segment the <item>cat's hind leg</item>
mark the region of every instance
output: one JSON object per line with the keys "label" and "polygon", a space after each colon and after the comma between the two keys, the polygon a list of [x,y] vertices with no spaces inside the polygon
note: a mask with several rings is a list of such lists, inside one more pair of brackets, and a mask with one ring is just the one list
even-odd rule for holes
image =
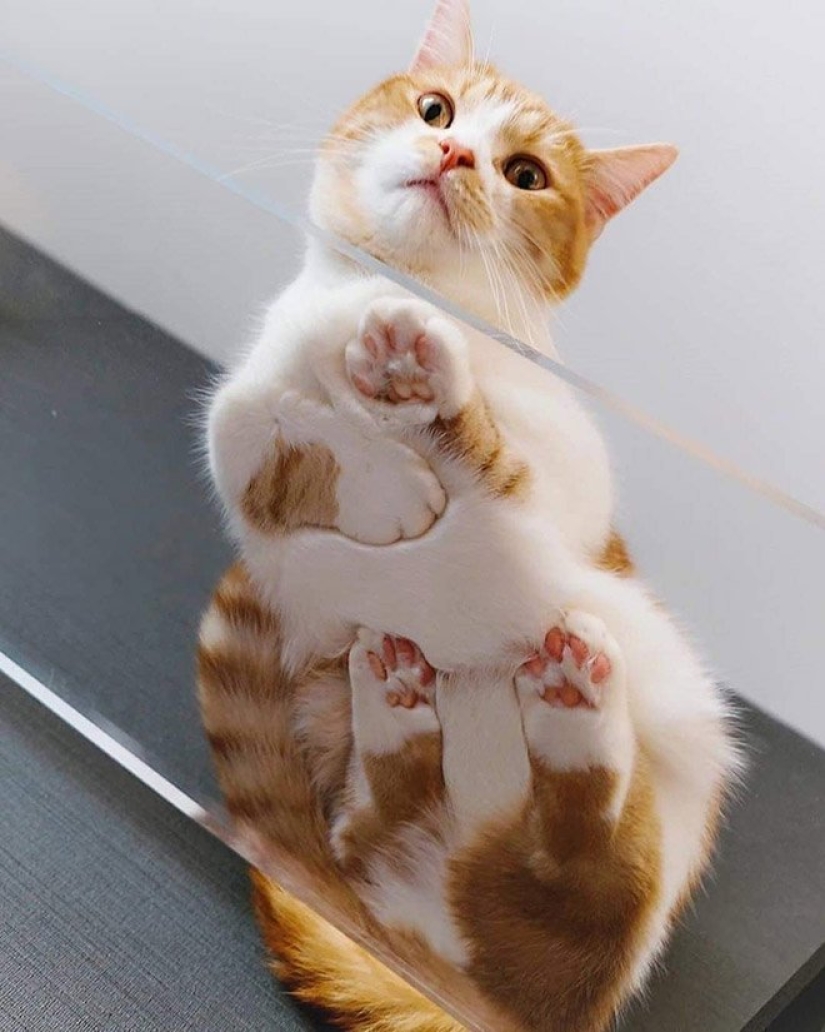
{"label": "cat's hind leg", "polygon": [[603,1030],[640,977],[639,957],[650,957],[649,937],[662,932],[656,918],[660,879],[660,834],[648,768],[635,742],[627,702],[624,664],[619,648],[601,619],[581,612],[568,612],[550,629],[536,651],[517,671],[516,682],[532,776],[532,797],[510,825],[492,829],[458,860],[453,899],[463,930],[474,944],[469,972],[493,999],[506,1006],[527,1028],[552,1032]]}
{"label": "cat's hind leg", "polygon": [[376,848],[384,848],[400,826],[414,821],[423,811],[437,803],[443,795],[443,778],[441,770],[441,731],[434,705],[436,674],[415,644],[406,639],[361,628],[349,654],[353,745],[343,809],[333,827],[333,844],[340,861],[346,867],[363,868]]}
{"label": "cat's hind leg", "polygon": [[602,620],[587,613],[574,611],[563,614],[545,636],[538,649],[518,670],[515,679],[534,780],[545,781],[548,773],[560,776],[602,770],[609,772],[609,812],[617,816],[621,812],[636,754],[636,746],[628,708],[623,657],[618,646]]}
{"label": "cat's hind leg", "polygon": [[446,903],[449,862],[450,823],[445,809],[441,730],[435,708],[436,675],[417,647],[409,640],[362,629],[349,658],[352,696],[353,748],[343,809],[333,827],[333,847],[346,874],[367,908],[383,927],[427,943],[441,958],[461,967],[467,956]]}

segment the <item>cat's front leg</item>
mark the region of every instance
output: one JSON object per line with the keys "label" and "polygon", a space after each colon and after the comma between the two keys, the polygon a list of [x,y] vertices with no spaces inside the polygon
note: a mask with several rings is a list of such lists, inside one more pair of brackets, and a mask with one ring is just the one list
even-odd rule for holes
{"label": "cat's front leg", "polygon": [[441,452],[475,475],[493,497],[509,497],[523,493],[529,481],[529,468],[508,447],[503,430],[478,387],[471,368],[467,338],[461,328],[432,305],[424,301],[386,297],[371,302],[362,316],[357,334],[346,346],[345,359],[347,374],[358,397],[378,425],[392,432],[412,427],[430,430]]}
{"label": "cat's front leg", "polygon": [[324,403],[293,390],[261,390],[240,382],[224,388],[213,401],[209,423],[210,460],[215,481],[231,515],[243,526],[268,535],[289,533],[308,527],[336,530],[363,544],[383,545],[425,534],[447,505],[445,491],[425,459],[406,444],[383,434],[368,434]]}

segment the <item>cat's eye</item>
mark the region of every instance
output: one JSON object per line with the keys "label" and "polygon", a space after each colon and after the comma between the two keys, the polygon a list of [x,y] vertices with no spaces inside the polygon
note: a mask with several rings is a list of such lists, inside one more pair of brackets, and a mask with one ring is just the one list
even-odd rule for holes
{"label": "cat's eye", "polygon": [[540,163],[534,159],[523,156],[517,156],[510,159],[504,167],[504,175],[511,184],[519,189],[532,191],[545,189],[549,184],[548,174]]}
{"label": "cat's eye", "polygon": [[454,111],[452,103],[448,97],[439,93],[426,93],[418,99],[418,110],[421,117],[426,123],[436,128],[448,128],[453,121]]}

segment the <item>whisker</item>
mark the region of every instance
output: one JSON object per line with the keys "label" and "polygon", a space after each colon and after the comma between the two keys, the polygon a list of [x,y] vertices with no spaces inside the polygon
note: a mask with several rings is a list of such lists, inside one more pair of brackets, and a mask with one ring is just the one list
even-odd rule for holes
{"label": "whisker", "polygon": [[502,318],[501,306],[497,288],[492,275],[488,259],[484,246],[475,229],[471,229],[476,248],[481,258],[488,284],[493,296],[493,300],[495,305],[497,322],[500,322]]}
{"label": "whisker", "polygon": [[252,171],[268,170],[283,167],[288,167],[304,165],[311,165],[315,163],[315,155],[303,157],[287,157],[280,160],[274,156],[268,159],[261,159],[251,162],[222,174],[217,178],[220,183]]}
{"label": "whisker", "polygon": [[500,257],[502,270],[508,274],[515,298],[521,311],[524,325],[524,331],[528,338],[528,343],[532,343],[532,320],[527,309],[525,291],[512,261],[507,262],[507,256],[496,242],[496,250]]}
{"label": "whisker", "polygon": [[494,16],[489,36],[484,59],[484,65],[488,65],[492,48],[494,32],[496,25],[496,20]]}

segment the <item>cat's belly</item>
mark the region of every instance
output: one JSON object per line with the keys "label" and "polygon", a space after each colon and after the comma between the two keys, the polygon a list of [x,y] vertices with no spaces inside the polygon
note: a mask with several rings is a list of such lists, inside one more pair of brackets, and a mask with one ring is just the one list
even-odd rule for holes
{"label": "cat's belly", "polygon": [[565,585],[571,583],[577,566],[549,521],[508,504],[492,502],[478,492],[452,499],[443,517],[422,538],[383,547],[361,545],[333,532],[303,531],[277,541],[256,536],[245,543],[245,555],[257,580],[269,588],[269,598],[282,614],[290,630],[295,655],[338,648],[356,626],[366,626],[409,637],[420,645],[430,662],[442,669],[500,661],[507,646],[541,637],[554,611],[565,601]]}

